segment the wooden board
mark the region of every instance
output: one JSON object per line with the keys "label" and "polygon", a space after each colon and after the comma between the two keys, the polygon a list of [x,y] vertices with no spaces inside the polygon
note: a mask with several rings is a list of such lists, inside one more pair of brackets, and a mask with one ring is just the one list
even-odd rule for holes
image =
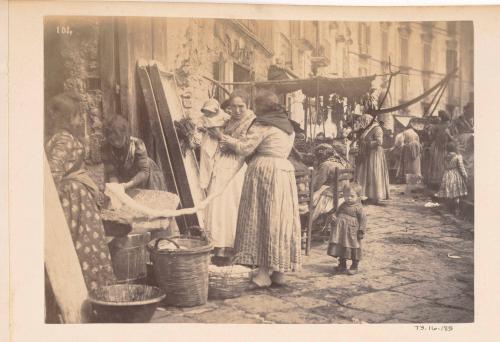
{"label": "wooden board", "polygon": [[87,301],[87,291],[80,265],[67,224],[46,156],[44,158],[44,205],[45,215],[44,219],[45,227],[45,239],[44,258],[47,274],[63,319],[65,323],[80,323],[88,321],[88,317],[85,313],[85,309]]}
{"label": "wooden board", "polygon": [[143,96],[145,101],[147,116],[151,131],[154,137],[154,140],[157,152],[160,159],[160,163],[164,174],[167,187],[167,191],[177,194],[179,193],[170,159],[165,135],[161,125],[158,109],[149,76],[147,72],[147,62],[143,60],[139,60],[137,66],[137,71]]}
{"label": "wooden board", "polygon": [[[199,170],[194,151],[190,150],[183,156],[177,134],[175,128],[174,121],[179,121],[185,117],[182,104],[179,98],[174,76],[165,72],[159,63],[155,62],[151,62],[148,68],[148,71],[151,81],[160,116],[162,127],[167,138],[167,144],[179,191],[180,200],[184,208],[190,208],[201,202],[205,197],[199,183]],[[203,216],[200,212],[195,215],[186,216],[189,225],[192,226],[196,225],[203,226]]]}

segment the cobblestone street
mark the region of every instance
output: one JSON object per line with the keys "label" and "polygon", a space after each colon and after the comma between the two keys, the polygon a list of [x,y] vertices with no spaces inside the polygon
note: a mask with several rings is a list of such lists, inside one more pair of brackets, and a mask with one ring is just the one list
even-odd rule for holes
{"label": "cobblestone street", "polygon": [[365,206],[368,217],[368,228],[364,242],[364,258],[360,264],[360,273],[356,275],[334,275],[336,260],[326,255],[326,243],[315,243],[310,256],[304,258],[303,272],[287,274],[288,285],[284,287],[249,291],[239,298],[221,301],[210,301],[204,306],[192,308],[161,308],[156,313],[152,323],[402,323],[461,323],[474,321],[474,307],[473,224],[458,219],[439,208],[424,208],[428,198],[422,194],[403,195],[403,187],[393,186],[391,199],[385,207]]}

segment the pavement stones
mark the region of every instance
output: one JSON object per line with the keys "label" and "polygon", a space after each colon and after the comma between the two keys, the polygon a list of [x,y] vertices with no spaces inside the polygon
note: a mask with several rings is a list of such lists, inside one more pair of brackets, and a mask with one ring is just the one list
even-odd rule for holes
{"label": "pavement stones", "polygon": [[389,291],[378,291],[350,298],[342,302],[342,305],[347,307],[385,315],[393,315],[406,309],[422,304],[428,304],[427,300],[421,298],[417,298],[401,293]]}
{"label": "pavement stones", "polygon": [[[401,195],[400,187],[393,186],[392,197],[385,207],[365,206],[368,219],[368,228],[364,242],[364,257],[360,264],[360,273],[353,276],[335,274],[336,259],[326,255],[327,243],[315,242],[310,255],[303,257],[303,271],[286,275],[287,286],[278,288],[260,289],[244,293],[242,297],[227,300],[209,301],[206,305],[194,308],[169,308],[158,310],[153,318],[152,323],[304,323],[327,324],[394,323],[449,323],[472,322],[474,318],[474,305],[473,224],[459,220],[442,210],[434,210],[423,207],[428,198]],[[448,257],[457,254],[461,259]]]}
{"label": "pavement stones", "polygon": [[407,293],[414,297],[430,299],[437,299],[451,297],[455,296],[459,297],[462,293],[461,289],[459,288],[460,284],[459,283],[431,282],[420,282],[412,284],[396,287],[392,290],[402,293]]}
{"label": "pavement stones", "polygon": [[411,322],[430,323],[469,323],[473,322],[473,317],[467,311],[434,305],[421,305],[410,310],[405,311],[399,314],[395,315],[395,319],[403,319]]}

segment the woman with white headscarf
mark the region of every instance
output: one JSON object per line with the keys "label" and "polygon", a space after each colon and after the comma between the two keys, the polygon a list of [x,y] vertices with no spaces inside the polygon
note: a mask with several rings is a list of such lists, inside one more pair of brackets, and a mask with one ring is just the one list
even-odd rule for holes
{"label": "woman with white headscarf", "polygon": [[369,114],[362,114],[360,124],[364,132],[360,135],[360,145],[358,159],[356,165],[356,176],[357,182],[361,185],[363,196],[367,198],[374,204],[379,204],[379,200],[389,199],[389,177],[385,154],[383,147],[383,131],[377,121]]}
{"label": "woman with white headscarf", "polygon": [[401,167],[400,167],[398,176],[404,181],[405,179],[405,175],[410,174],[418,176],[421,176],[421,146],[419,137],[417,133],[410,127],[403,132],[404,144],[402,150]]}

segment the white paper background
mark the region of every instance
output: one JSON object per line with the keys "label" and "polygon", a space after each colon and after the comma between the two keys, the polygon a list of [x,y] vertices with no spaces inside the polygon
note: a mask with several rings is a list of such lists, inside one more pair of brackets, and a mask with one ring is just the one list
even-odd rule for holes
{"label": "white paper background", "polygon": [[[384,8],[372,9],[350,8],[286,7],[193,5],[154,3],[135,3],[29,2],[17,1],[10,3],[9,34],[9,142],[10,194],[9,203],[11,246],[12,325],[13,341],[162,341],[235,340],[248,341],[273,340],[330,341],[334,340],[355,341],[382,341],[423,339],[428,340],[495,340],[494,335],[488,338],[487,334],[497,330],[499,314],[498,273],[500,258],[496,252],[499,248],[498,205],[498,178],[500,167],[498,160],[500,96],[498,90],[500,51],[500,7],[414,8]],[[344,20],[348,21],[461,20],[474,20],[475,38],[475,83],[476,165],[475,280],[476,288],[475,303],[475,324],[458,324],[452,333],[417,332],[414,325],[230,325],[157,324],[139,325],[44,325],[43,274],[43,186],[42,182],[43,130],[43,15],[94,15],[240,17],[268,19]],[[1,149],[5,150],[6,126],[2,115]],[[2,229],[2,261],[6,255],[4,239],[6,232]],[[6,102],[0,103],[4,114]],[[1,332],[4,327],[6,320],[2,320]]]}

